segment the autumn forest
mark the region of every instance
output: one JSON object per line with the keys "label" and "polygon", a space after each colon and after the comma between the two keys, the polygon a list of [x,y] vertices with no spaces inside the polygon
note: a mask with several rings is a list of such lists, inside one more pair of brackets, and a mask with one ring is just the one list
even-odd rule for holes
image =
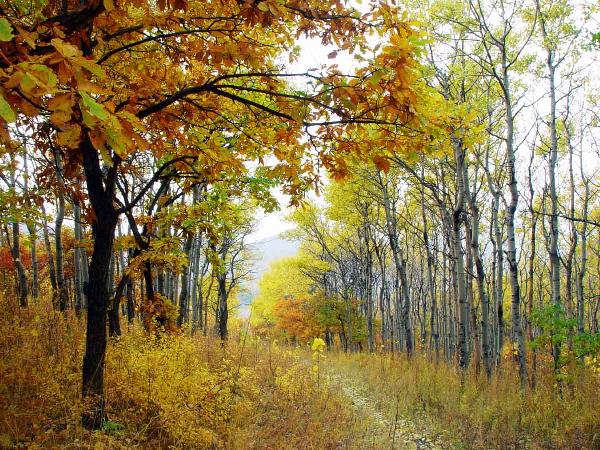
{"label": "autumn forest", "polygon": [[[0,448],[195,449],[600,449],[600,62],[600,5],[594,0],[0,0]],[[294,251],[281,257],[257,244],[259,233],[289,242]]]}

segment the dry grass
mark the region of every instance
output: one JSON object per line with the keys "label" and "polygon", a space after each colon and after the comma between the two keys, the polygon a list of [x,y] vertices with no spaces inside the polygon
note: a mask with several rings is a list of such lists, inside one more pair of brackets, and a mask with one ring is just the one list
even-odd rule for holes
{"label": "dry grass", "polygon": [[582,369],[574,375],[572,385],[563,388],[561,396],[557,391],[551,371],[543,367],[537,371],[537,388],[521,394],[517,377],[517,367],[507,360],[489,382],[484,375],[477,376],[472,372],[466,374],[463,383],[456,368],[443,364],[435,364],[424,357],[415,357],[409,362],[403,357],[358,354],[350,355],[339,354],[329,358],[329,363],[337,370],[363,382],[369,389],[372,397],[385,408],[396,408],[394,399],[398,400],[399,410],[403,415],[419,421],[433,434],[443,432],[446,441],[456,448],[541,449],[600,449],[600,378],[590,370]]}
{"label": "dry grass", "polygon": [[[103,431],[91,432],[81,429],[80,371],[83,354],[84,320],[69,311],[65,316],[53,310],[48,300],[42,300],[23,310],[7,299],[0,301],[3,313],[0,317],[0,448],[177,448],[290,449],[385,448],[384,440],[372,435],[368,417],[348,406],[348,401],[335,386],[318,388],[307,352],[283,348],[248,337],[234,337],[225,348],[211,338],[170,335],[158,339],[147,336],[139,326],[125,326],[122,338],[109,344],[106,372],[107,412],[110,420]],[[421,424],[430,436],[444,431],[444,441],[458,448],[600,448],[600,382],[595,374],[582,370],[574,376],[572,384],[557,396],[550,371],[541,367],[536,390],[520,395],[515,369],[509,360],[490,382],[469,372],[463,384],[456,369],[418,357],[409,362],[399,356],[331,354],[321,362],[326,370],[335,370],[363,385],[375,407],[393,417],[397,406],[400,413]]]}
{"label": "dry grass", "polygon": [[359,424],[361,420],[342,404],[342,400],[317,385],[309,364],[295,352],[249,338],[234,338],[225,349],[215,340],[184,335],[150,338],[137,326],[125,327],[122,338],[109,344],[106,366],[106,387],[108,422],[103,430],[92,433],[81,428],[80,369],[83,354],[84,320],[69,312],[65,316],[53,310],[49,301],[41,301],[24,310],[9,301],[0,301],[4,313],[0,318],[0,448],[22,447],[37,448],[219,448],[309,449],[364,448],[367,437]]}

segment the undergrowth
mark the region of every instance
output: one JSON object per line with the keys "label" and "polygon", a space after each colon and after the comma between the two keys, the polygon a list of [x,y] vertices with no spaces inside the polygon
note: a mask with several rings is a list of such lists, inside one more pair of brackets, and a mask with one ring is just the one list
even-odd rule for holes
{"label": "undergrowth", "polygon": [[575,374],[570,384],[558,388],[551,370],[546,367],[538,368],[535,389],[527,388],[524,393],[520,392],[517,366],[507,359],[488,382],[484,374],[476,375],[473,370],[465,374],[462,381],[459,370],[444,363],[436,364],[426,357],[416,356],[409,361],[403,356],[355,354],[347,355],[342,353],[329,357],[332,370],[337,370],[367,387],[372,398],[393,417],[397,410],[401,414],[425,425],[430,433],[443,432],[447,443],[454,448],[501,449],[600,449],[600,378],[593,370],[582,369]]}
{"label": "undergrowth", "polygon": [[287,348],[236,333],[224,347],[215,339],[187,333],[150,336],[137,324],[123,326],[123,336],[109,343],[106,364],[107,419],[102,430],[91,432],[81,428],[81,373],[85,320],[71,311],[65,314],[55,311],[47,298],[22,309],[9,300],[1,300],[0,331],[0,448],[52,448],[293,449],[344,449],[385,448],[385,440],[369,434],[369,418],[352,408],[337,387],[319,383],[320,369],[340,372],[365,388],[371,401],[390,418],[400,414],[422,424],[429,434],[443,433],[448,448],[537,448],[600,449],[600,381],[597,374],[582,368],[559,391],[550,368],[539,365],[536,388],[520,393],[516,368],[507,360],[489,381],[471,371],[462,378],[455,368],[417,356],[410,361],[399,355],[329,354],[312,362],[310,351]]}
{"label": "undergrowth", "polygon": [[91,432],[80,427],[81,401],[81,371],[85,322],[70,311],[65,314],[55,311],[49,300],[42,300],[23,310],[10,301],[1,300],[3,313],[0,317],[0,448],[160,448],[305,449],[364,448],[361,421],[331,392],[319,386],[310,365],[295,352],[245,336],[232,338],[225,347],[213,339],[183,333],[179,335],[148,336],[139,325],[124,325],[122,337],[109,343],[106,362],[106,395],[108,419],[102,430]]}

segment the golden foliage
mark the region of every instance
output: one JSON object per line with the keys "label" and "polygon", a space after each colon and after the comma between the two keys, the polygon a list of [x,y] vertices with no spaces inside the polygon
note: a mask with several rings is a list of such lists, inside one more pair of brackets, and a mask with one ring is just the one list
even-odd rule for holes
{"label": "golden foliage", "polygon": [[364,436],[356,428],[351,413],[346,411],[338,398],[318,389],[307,358],[256,339],[241,336],[224,347],[218,341],[199,336],[191,337],[181,334],[148,335],[138,323],[127,327],[119,339],[109,342],[106,361],[106,409],[108,420],[102,430],[95,432],[86,431],[79,425],[82,407],[80,366],[83,354],[85,322],[72,311],[63,314],[54,310],[47,295],[27,309],[20,308],[3,294],[0,303],[4,312],[0,317],[0,447],[61,448],[72,446],[91,449],[204,448],[362,448]]}
{"label": "golden foliage", "polygon": [[[456,368],[442,362],[436,364],[425,356],[414,357],[409,361],[401,355],[392,355],[340,354],[329,358],[328,364],[367,388],[370,396],[385,407],[390,408],[389,415],[394,416],[396,406],[401,415],[408,417],[428,428],[430,433],[441,432],[448,443],[454,442],[461,448],[579,448],[597,448],[600,426],[600,417],[597,413],[597,406],[600,399],[600,379],[587,368],[581,369],[574,378],[572,386],[558,395],[554,387],[555,380],[550,365],[538,366],[536,388],[522,393],[519,388],[517,366],[512,360],[505,360],[489,382],[483,374],[477,375],[474,367],[463,378]],[[390,392],[398,394],[394,401],[390,401]]]}
{"label": "golden foliage", "polygon": [[174,332],[178,330],[176,323],[178,312],[177,307],[166,297],[156,292],[153,299],[146,299],[141,308],[141,311],[143,315],[143,321],[145,329],[152,332],[163,331]]}

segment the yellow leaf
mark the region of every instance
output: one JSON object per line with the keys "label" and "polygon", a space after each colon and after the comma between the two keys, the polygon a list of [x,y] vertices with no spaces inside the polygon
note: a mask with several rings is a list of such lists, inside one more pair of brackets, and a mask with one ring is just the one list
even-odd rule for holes
{"label": "yellow leaf", "polygon": [[69,148],[74,149],[78,147],[81,140],[81,130],[79,126],[75,125],[70,127],[65,130],[60,132],[57,134],[56,143],[61,146]]}
{"label": "yellow leaf", "polygon": [[59,39],[51,39],[51,43],[61,55],[65,58],[71,58],[79,55],[80,53],[78,48],[70,44]]}
{"label": "yellow leaf", "polygon": [[390,166],[390,162],[388,158],[384,156],[377,155],[373,157],[373,160],[376,166],[381,170],[386,173],[389,171]]}
{"label": "yellow leaf", "polygon": [[4,18],[0,18],[0,41],[9,41],[13,39],[12,27],[8,21],[8,20]]}
{"label": "yellow leaf", "polygon": [[54,97],[49,100],[47,106],[49,110],[54,111],[71,111],[72,109],[71,94],[61,94]]}
{"label": "yellow leaf", "polygon": [[91,96],[84,92],[80,91],[79,93],[81,97],[83,104],[88,112],[92,115],[96,117],[101,120],[105,120],[109,117],[108,113],[103,106],[95,101]]}
{"label": "yellow leaf", "polygon": [[16,116],[14,112],[8,103],[0,93],[0,117],[6,121],[7,122],[13,122],[16,120]]}
{"label": "yellow leaf", "polygon": [[64,111],[60,110],[58,111],[54,111],[50,116],[50,120],[52,124],[58,128],[62,128],[65,124],[69,122],[71,118],[71,111]]}

